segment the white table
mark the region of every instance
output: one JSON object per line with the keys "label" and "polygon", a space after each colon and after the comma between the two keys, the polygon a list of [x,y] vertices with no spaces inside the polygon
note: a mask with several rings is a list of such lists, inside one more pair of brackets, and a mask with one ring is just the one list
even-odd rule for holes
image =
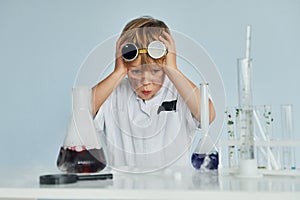
{"label": "white table", "polygon": [[39,185],[39,175],[51,173],[60,173],[54,166],[52,169],[41,167],[12,167],[10,166],[4,167],[2,165],[0,175],[0,199],[14,198],[17,199],[200,199],[245,200],[249,199],[254,200],[262,199],[281,200],[291,199],[296,200],[300,200],[300,177],[274,176],[265,176],[262,178],[239,178],[227,175],[218,175],[215,173],[202,173],[184,169],[167,170],[149,174],[129,174],[114,172],[114,176],[113,180],[81,181],[73,184],[55,185]]}

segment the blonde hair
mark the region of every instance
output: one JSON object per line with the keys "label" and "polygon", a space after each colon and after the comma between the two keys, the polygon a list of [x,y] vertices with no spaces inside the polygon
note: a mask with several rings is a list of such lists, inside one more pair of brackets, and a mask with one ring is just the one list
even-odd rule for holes
{"label": "blonde hair", "polygon": [[[170,34],[170,31],[167,25],[162,21],[153,18],[149,16],[144,16],[132,20],[126,24],[122,31],[121,35],[122,39],[121,43],[131,42],[135,44],[139,49],[143,48],[147,48],[150,42],[155,41],[153,40],[158,40],[158,37],[163,34],[161,33],[164,31]],[[142,64],[149,63],[150,61],[150,57],[146,54],[140,54],[141,58]],[[154,61],[158,63],[162,63],[164,59],[164,56],[163,58],[155,60]]]}

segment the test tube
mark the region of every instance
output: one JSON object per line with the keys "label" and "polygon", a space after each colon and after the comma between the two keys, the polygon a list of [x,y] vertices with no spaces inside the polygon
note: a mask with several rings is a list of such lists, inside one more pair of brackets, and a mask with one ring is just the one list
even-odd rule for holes
{"label": "test tube", "polygon": [[[235,115],[235,108],[231,107],[229,107],[226,109],[227,123],[227,129],[228,137],[229,141],[233,141],[236,139],[235,134],[235,121],[236,121],[234,117]],[[231,144],[231,145],[228,146],[228,162],[229,168],[235,168],[236,166],[236,146]]]}
{"label": "test tube", "polygon": [[258,139],[264,141],[268,143],[268,145],[264,146],[257,146],[257,155],[258,167],[261,168],[265,168],[269,170],[274,169],[278,170],[279,169],[279,165],[277,160],[276,159],[276,152],[273,146],[270,145],[271,139],[273,137],[273,133],[272,129],[273,119],[270,105],[261,105],[259,106],[255,106],[253,111],[256,127],[256,135]]}
{"label": "test tube", "polygon": [[[285,140],[294,140],[293,121],[293,107],[291,104],[287,104],[285,105],[281,105],[281,111],[282,139]],[[296,168],[295,151],[295,147],[284,146],[282,149],[282,163],[283,169],[290,169],[295,170]]]}

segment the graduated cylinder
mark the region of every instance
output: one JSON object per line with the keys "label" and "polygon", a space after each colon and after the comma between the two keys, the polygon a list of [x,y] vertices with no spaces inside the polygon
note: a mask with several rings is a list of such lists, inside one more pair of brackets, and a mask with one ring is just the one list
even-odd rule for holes
{"label": "graduated cylinder", "polygon": [[254,159],[254,142],[253,117],[252,94],[252,78],[251,59],[244,58],[242,59],[238,59],[238,86],[239,106],[237,110],[237,131],[239,138],[241,142],[240,153],[240,158],[244,160]]}

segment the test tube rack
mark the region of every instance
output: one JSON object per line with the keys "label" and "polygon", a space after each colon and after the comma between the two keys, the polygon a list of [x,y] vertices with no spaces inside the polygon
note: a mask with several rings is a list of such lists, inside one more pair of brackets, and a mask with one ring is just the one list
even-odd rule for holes
{"label": "test tube rack", "polygon": [[[254,122],[256,126],[254,137],[254,144],[253,144],[256,154],[260,153],[264,156],[265,166],[258,166],[258,174],[265,175],[272,175],[295,176],[300,176],[300,169],[295,166],[297,165],[290,164],[288,168],[284,166],[282,159],[282,152],[284,148],[290,149],[289,153],[294,154],[295,148],[300,147],[300,140],[290,139],[283,139],[277,140],[267,137],[266,136],[266,130],[261,126],[262,122],[257,119],[257,114],[254,110],[254,118],[255,118]],[[242,145],[242,141],[235,135],[236,125],[236,119],[227,119],[227,127],[228,139],[220,139],[218,143],[219,153],[220,159],[219,169],[219,173],[224,174],[230,174],[234,175],[239,174],[240,158],[240,148]],[[227,156],[225,154],[224,148],[227,148],[228,151]],[[227,157],[228,164],[224,164]],[[256,161],[258,156],[255,156]],[[293,155],[292,157],[294,160],[295,158]]]}

